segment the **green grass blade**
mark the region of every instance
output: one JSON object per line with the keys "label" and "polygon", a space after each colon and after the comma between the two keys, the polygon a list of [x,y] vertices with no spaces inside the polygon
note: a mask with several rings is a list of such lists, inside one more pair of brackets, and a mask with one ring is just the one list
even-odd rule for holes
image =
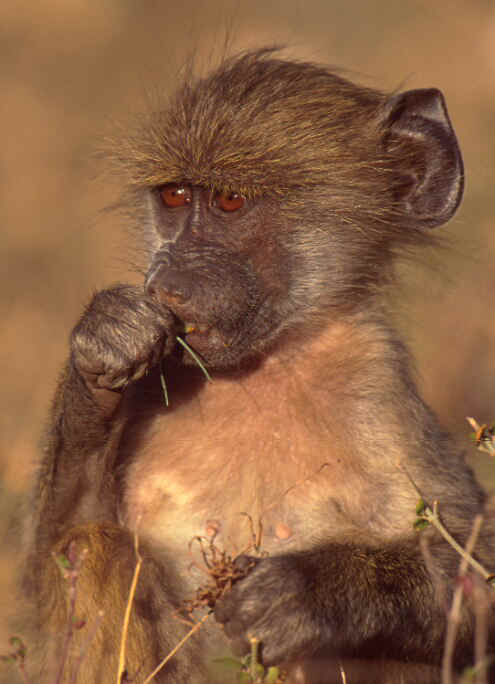
{"label": "green grass blade", "polygon": [[165,378],[163,370],[163,366],[162,364],[160,375],[160,380],[163,392],[165,404],[168,409],[169,403],[168,391],[167,388]]}
{"label": "green grass blade", "polygon": [[211,377],[203,363],[199,357],[196,353],[180,336],[176,336],[176,339],[191,356],[200,368],[204,374],[208,381],[212,381]]}

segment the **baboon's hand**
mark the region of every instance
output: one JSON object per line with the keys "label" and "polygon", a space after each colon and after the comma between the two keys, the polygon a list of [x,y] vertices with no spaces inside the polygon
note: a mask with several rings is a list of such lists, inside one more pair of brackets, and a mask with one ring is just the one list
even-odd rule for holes
{"label": "baboon's hand", "polygon": [[224,625],[224,631],[232,643],[232,650],[238,655],[248,653],[250,648],[250,638],[254,637],[260,641],[261,661],[267,666],[284,664],[313,653],[330,641],[330,626],[310,598],[312,579],[299,564],[296,555],[287,554],[258,560],[255,568],[243,579],[236,583],[230,592],[218,602],[215,608],[215,618]]}
{"label": "baboon's hand", "polygon": [[92,391],[109,390],[116,392],[123,389],[127,384],[140,378],[164,356],[175,345],[174,320],[172,313],[147,297],[139,287],[120,285],[96,294],[79,322],[73,330],[71,341],[71,359],[73,365]]}

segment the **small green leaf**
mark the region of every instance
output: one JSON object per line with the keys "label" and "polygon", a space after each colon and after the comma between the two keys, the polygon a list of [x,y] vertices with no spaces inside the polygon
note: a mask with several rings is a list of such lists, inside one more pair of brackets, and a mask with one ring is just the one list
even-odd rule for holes
{"label": "small green leaf", "polygon": [[212,662],[219,665],[224,669],[232,671],[239,671],[243,668],[243,663],[239,660],[232,658],[224,657],[226,658],[222,658],[214,659]]}
{"label": "small green leaf", "polygon": [[73,566],[71,562],[68,558],[68,557],[61,553],[60,554],[56,554],[54,557],[56,562],[60,569],[65,570],[72,570]]}
{"label": "small green leaf", "polygon": [[474,665],[466,667],[462,672],[462,676],[460,681],[465,682],[478,681],[478,676],[480,673],[487,672],[489,667],[491,666],[495,659],[493,656],[488,656],[479,661]]}
{"label": "small green leaf", "polygon": [[462,678],[462,682],[469,682],[474,681],[477,674],[476,670],[475,668],[471,666],[472,667],[467,667],[463,670],[461,680]]}
{"label": "small green leaf", "polygon": [[260,677],[262,678],[265,673],[265,669],[263,665],[258,663],[253,666],[255,667],[251,666],[251,672],[254,669],[254,672],[257,678]]}
{"label": "small green leaf", "polygon": [[17,636],[11,636],[9,640],[10,645],[16,648],[21,650],[25,650],[25,647],[23,642],[21,638]]}
{"label": "small green leaf", "polygon": [[280,674],[279,668],[277,667],[271,666],[273,667],[269,667],[266,675],[264,680],[265,684],[276,684]]}
{"label": "small green leaf", "polygon": [[427,506],[423,499],[421,498],[420,498],[416,506],[416,515],[420,516],[424,514],[426,510]]}
{"label": "small green leaf", "polygon": [[417,519],[413,524],[413,528],[417,531],[421,531],[430,525],[430,521],[423,519]]}

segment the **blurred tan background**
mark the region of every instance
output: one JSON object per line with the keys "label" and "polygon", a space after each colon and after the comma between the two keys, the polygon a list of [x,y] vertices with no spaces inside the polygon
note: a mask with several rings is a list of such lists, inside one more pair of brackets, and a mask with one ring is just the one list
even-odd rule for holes
{"label": "blurred tan background", "polygon": [[[91,158],[96,141],[110,131],[114,122],[145,108],[146,90],[169,89],[187,53],[197,49],[200,65],[222,48],[227,29],[233,50],[277,42],[291,45],[289,54],[348,68],[353,79],[384,89],[438,86],[444,91],[464,154],[467,179],[463,208],[445,230],[452,246],[436,257],[427,254],[416,268],[407,268],[393,307],[417,358],[419,381],[424,394],[450,428],[467,440],[466,415],[475,415],[480,422],[495,420],[495,318],[491,310],[495,289],[495,0],[265,0],[237,1],[157,0],[0,0],[0,198],[1,254],[0,531],[0,653],[6,651],[6,616],[16,610],[12,598],[20,530],[16,523],[23,506],[57,373],[66,355],[68,332],[93,290],[118,279],[135,278],[128,272],[132,242],[119,218],[100,213],[115,195],[116,181],[92,181],[96,167]],[[474,453],[473,460],[488,488],[495,488],[495,465]]]}

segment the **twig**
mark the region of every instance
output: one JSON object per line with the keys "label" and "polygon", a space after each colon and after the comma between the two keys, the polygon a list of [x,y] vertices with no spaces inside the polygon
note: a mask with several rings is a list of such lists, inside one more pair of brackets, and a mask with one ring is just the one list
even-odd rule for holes
{"label": "twig", "polygon": [[473,417],[467,417],[466,419],[475,432],[474,436],[477,448],[493,457],[495,456],[495,426],[489,426],[485,424],[480,425]]}
{"label": "twig", "polygon": [[475,640],[474,640],[476,684],[488,684],[486,655],[487,657],[489,599],[487,601],[487,590],[486,586],[481,584],[479,578],[475,578],[473,590],[473,597],[475,620]]}
{"label": "twig", "polygon": [[[430,522],[469,565],[470,565],[487,581],[492,578],[492,573],[488,572],[481,564],[472,557],[471,552],[468,553],[449,533],[442,523],[438,514],[438,501],[433,502],[433,511],[429,506],[425,506],[424,511],[420,517]],[[477,515],[473,522],[473,531],[476,527],[479,533],[483,519],[483,515]]]}
{"label": "twig", "polygon": [[339,660],[339,669],[342,682],[342,684],[347,684],[347,680],[345,671],[343,666],[342,661]]}
{"label": "twig", "polygon": [[[477,561],[469,554],[467,554],[465,550],[452,536],[444,526],[438,514],[438,501],[434,501],[432,509],[426,502],[421,492],[405,467],[399,461],[398,467],[405,475],[417,493],[420,500],[418,514],[418,519],[427,521],[433,525],[440,533],[444,538],[458,553],[464,559],[484,578],[486,582],[491,584],[494,579],[494,575],[488,571]],[[483,516],[477,515],[472,525],[479,524],[481,528]],[[477,518],[481,518],[479,523],[475,523]]]}
{"label": "twig", "polygon": [[[437,528],[449,542],[454,541],[452,545],[456,550],[461,549],[460,555],[462,556],[459,568],[459,580],[455,590],[447,621],[447,631],[445,645],[442,662],[442,684],[453,684],[453,657],[457,633],[461,618],[461,610],[463,595],[463,585],[462,581],[466,574],[469,565],[473,560],[471,556],[479,534],[483,520],[482,515],[477,515],[474,520],[471,532],[464,550],[453,540],[440,523],[443,531],[436,525]],[[438,522],[435,503],[433,514]]]}
{"label": "twig", "polygon": [[257,667],[258,665],[258,652],[259,640],[255,637],[248,637],[251,645],[251,656],[249,666],[250,664],[250,675],[252,682],[257,682],[259,678],[258,677]]}
{"label": "twig", "polygon": [[151,674],[144,680],[143,684],[149,684],[153,678],[157,675],[166,664],[178,651],[183,645],[202,625],[208,618],[212,612],[208,612],[198,623],[196,623],[193,627],[173,649],[169,653],[159,664]]}
{"label": "twig", "polygon": [[140,556],[138,542],[138,536],[137,531],[134,534],[134,545],[137,561],[134,571],[126,607],[122,629],[121,638],[118,669],[116,683],[121,684],[125,666],[126,646],[130,617],[131,611],[142,563],[142,557]]}

